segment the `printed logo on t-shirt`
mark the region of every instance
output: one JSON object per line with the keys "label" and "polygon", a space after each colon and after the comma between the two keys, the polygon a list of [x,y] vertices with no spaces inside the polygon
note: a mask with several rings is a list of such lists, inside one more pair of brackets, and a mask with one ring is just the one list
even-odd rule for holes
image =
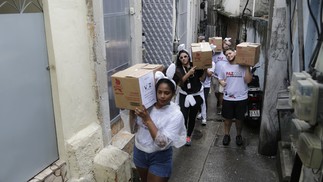
{"label": "printed logo on t-shirt", "polygon": [[227,78],[230,77],[240,77],[238,78],[242,77],[242,72],[226,72],[226,76]]}
{"label": "printed logo on t-shirt", "polygon": [[224,57],[219,57],[221,56],[217,57],[217,61],[223,61],[224,59]]}
{"label": "printed logo on t-shirt", "polygon": [[234,99],[236,98],[233,94],[229,95],[225,90],[224,94],[228,97]]}

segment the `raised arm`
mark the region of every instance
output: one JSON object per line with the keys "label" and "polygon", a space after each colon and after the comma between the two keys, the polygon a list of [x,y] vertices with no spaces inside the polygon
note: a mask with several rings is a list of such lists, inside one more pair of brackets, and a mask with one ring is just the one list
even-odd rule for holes
{"label": "raised arm", "polygon": [[246,66],[246,70],[244,80],[246,84],[247,82],[247,84],[251,82],[252,80],[252,74],[250,70],[250,67],[248,66]]}

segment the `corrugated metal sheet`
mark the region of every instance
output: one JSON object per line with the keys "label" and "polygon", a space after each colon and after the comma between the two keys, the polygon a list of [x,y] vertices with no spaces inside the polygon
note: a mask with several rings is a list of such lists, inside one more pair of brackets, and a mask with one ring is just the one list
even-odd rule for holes
{"label": "corrugated metal sheet", "polygon": [[173,30],[173,0],[142,0],[143,5],[142,9],[143,17],[143,31],[145,34],[146,40],[144,45],[146,52],[144,59],[144,62],[154,64],[162,64],[167,67],[172,61],[173,41],[172,28]]}

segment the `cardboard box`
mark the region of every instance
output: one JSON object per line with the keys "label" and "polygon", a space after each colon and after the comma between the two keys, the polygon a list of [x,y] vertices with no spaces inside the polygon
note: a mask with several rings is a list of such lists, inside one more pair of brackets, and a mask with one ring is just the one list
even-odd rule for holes
{"label": "cardboard box", "polygon": [[160,64],[152,64],[144,63],[141,63],[134,65],[131,67],[129,68],[131,69],[144,69],[151,70],[155,73],[157,71],[159,71],[163,72],[164,70],[164,66]]}
{"label": "cardboard box", "polygon": [[212,66],[212,51],[208,42],[204,42],[200,43],[193,43],[191,44],[192,56],[192,60],[193,66],[196,66],[198,70],[199,69],[211,68]]}
{"label": "cardboard box", "polygon": [[143,104],[147,108],[153,105],[156,101],[155,81],[154,76],[154,72],[161,68],[163,65],[146,65],[138,64],[118,72],[112,75],[111,79],[112,81],[113,92],[115,97],[115,101],[116,107],[126,109],[133,110],[137,107],[140,108]]}
{"label": "cardboard box", "polygon": [[258,43],[254,43],[244,42],[239,44],[238,44],[236,48],[236,55],[235,60],[237,64],[248,66],[253,66],[259,62],[260,48],[260,44]]}
{"label": "cardboard box", "polygon": [[209,43],[215,45],[216,47],[215,52],[219,52],[223,51],[222,46],[222,41],[223,43],[222,37],[213,37],[209,38]]}

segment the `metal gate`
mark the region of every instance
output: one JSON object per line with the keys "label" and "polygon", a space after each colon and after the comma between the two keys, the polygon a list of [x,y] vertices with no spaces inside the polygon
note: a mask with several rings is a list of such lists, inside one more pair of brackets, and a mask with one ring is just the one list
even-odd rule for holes
{"label": "metal gate", "polygon": [[58,159],[58,153],[53,110],[49,71],[47,70],[48,62],[44,25],[43,13],[22,13],[20,14],[0,14],[0,119],[0,181],[7,182],[27,181],[52,163]]}
{"label": "metal gate", "polygon": [[173,0],[142,0],[143,27],[143,31],[145,34],[146,40],[144,46],[147,52],[144,59],[144,62],[154,64],[162,64],[166,67],[172,63],[173,47],[173,39],[174,41],[173,32]]}
{"label": "metal gate", "polygon": [[112,122],[119,120],[119,115],[120,109],[116,107],[115,103],[115,99],[112,93],[113,92],[112,87],[111,76],[118,71],[122,70],[128,67],[131,62],[130,31],[130,19],[129,8],[130,10],[129,0],[103,0],[104,22],[104,27],[106,48],[106,52],[108,84],[109,101],[110,115]]}

